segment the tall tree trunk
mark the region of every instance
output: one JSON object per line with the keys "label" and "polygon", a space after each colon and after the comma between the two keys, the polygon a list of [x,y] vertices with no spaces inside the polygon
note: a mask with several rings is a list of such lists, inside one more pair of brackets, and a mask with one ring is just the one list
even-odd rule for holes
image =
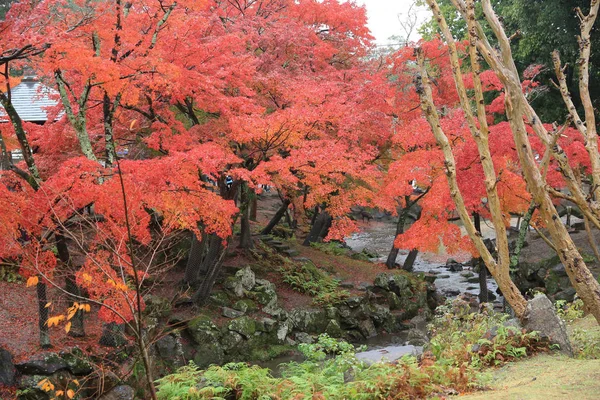
{"label": "tall tree trunk", "polygon": [[286,198],[287,199],[284,199],[282,204],[275,214],[271,219],[265,228],[260,232],[262,235],[266,235],[270,234],[272,230],[279,222],[283,216],[286,212],[290,203],[290,200]]}
{"label": "tall tree trunk", "polygon": [[257,200],[258,196],[255,190],[251,188],[250,193],[250,215],[249,217],[250,221],[257,222]]}
{"label": "tall tree trunk", "polygon": [[[396,237],[404,232],[404,227],[406,219],[407,214],[406,207],[398,214],[398,221],[396,226],[396,230],[394,238],[394,242]],[[396,260],[399,252],[399,248],[392,244],[392,247],[386,261],[386,265],[388,269],[392,269],[396,268]]]}
{"label": "tall tree trunk", "polygon": [[208,244],[208,249],[203,260],[201,270],[206,272],[203,278],[202,283],[198,289],[193,295],[192,299],[195,304],[201,305],[205,303],[209,296],[220,271],[223,259],[226,252],[226,246],[223,245],[223,239],[213,233],[207,236]]}
{"label": "tall tree trunk", "polygon": [[245,249],[250,249],[254,247],[250,226],[249,215],[251,201],[250,190],[246,182],[241,184],[241,193],[240,200],[241,204],[240,206],[241,210],[240,227],[241,225],[240,241],[238,247]]}
{"label": "tall tree trunk", "polygon": [[40,338],[40,346],[43,348],[50,348],[51,346],[48,324],[48,309],[46,306],[48,302],[47,295],[47,287],[45,283],[39,281],[36,286],[38,305],[38,323]]}
{"label": "tall tree trunk", "polygon": [[411,272],[414,268],[414,264],[418,255],[418,250],[416,249],[412,249],[407,256],[404,263],[403,262],[402,268],[403,270]]}
{"label": "tall tree trunk", "polygon": [[322,210],[319,214],[315,219],[309,234],[306,238],[303,243],[304,246],[308,246],[312,243],[322,241],[327,235],[332,222],[332,218],[326,210]]}
{"label": "tall tree trunk", "polygon": [[[479,298],[480,303],[485,303],[489,301],[487,282],[487,269],[481,257],[478,257],[476,261],[478,268],[479,285],[480,289]],[[481,236],[481,219],[479,213],[473,213],[475,229]]]}
{"label": "tall tree trunk", "polygon": [[[66,271],[65,284],[65,290],[73,296],[73,302],[79,301],[79,298],[82,293],[76,283],[75,276],[75,271],[72,263],[66,239],[62,234],[57,232],[55,235],[57,249],[59,258],[63,265]],[[71,320],[71,328],[69,331],[69,335],[73,337],[85,337],[84,315],[83,310],[78,310]]]}
{"label": "tall tree trunk", "polygon": [[201,273],[202,262],[206,251],[206,241],[204,236],[200,241],[196,235],[197,234],[192,233],[192,242],[186,266],[184,278],[184,282],[188,284],[192,284],[196,283]]}

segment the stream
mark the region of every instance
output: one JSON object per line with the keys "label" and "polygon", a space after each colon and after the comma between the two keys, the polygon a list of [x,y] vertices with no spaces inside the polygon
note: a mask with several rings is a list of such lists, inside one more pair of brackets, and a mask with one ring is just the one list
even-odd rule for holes
{"label": "stream", "polygon": [[[448,298],[456,297],[459,293],[468,293],[475,296],[479,294],[478,276],[466,262],[470,260],[470,254],[464,253],[450,256],[446,254],[419,253],[414,264],[414,272],[432,273],[436,275],[435,285],[439,293]],[[371,261],[385,263],[395,237],[396,223],[389,221],[373,221],[363,224],[360,231],[347,238],[346,243],[353,251],[360,252],[365,249],[379,256]],[[417,355],[422,352],[422,347],[407,345],[407,331],[393,334],[381,334],[356,345],[366,345],[366,350],[357,353],[357,357],[368,364],[385,359],[391,361],[398,359],[407,354]],[[269,361],[256,363],[262,367],[270,368],[274,377],[281,376],[281,364],[291,362],[302,362],[305,358],[299,353],[281,356]],[[464,263],[462,271],[450,272],[446,266],[446,262],[450,257],[460,263]],[[492,228],[483,224],[482,229],[483,238],[494,237]],[[497,285],[491,276],[488,276],[487,284],[488,288],[492,293],[496,294]],[[402,265],[408,254],[408,250],[400,250],[396,262]],[[502,298],[499,296],[494,302],[494,307],[501,307]]]}
{"label": "stream", "polygon": [[[414,265],[414,272],[432,273],[438,276],[435,282],[438,292],[447,297],[454,297],[459,293],[469,293],[476,296],[479,294],[479,285],[477,279],[477,274],[468,264],[463,264],[463,270],[458,272],[450,272],[446,266],[447,259],[452,258],[458,262],[465,263],[470,259],[470,254],[464,253],[450,256],[444,253],[437,254],[427,253],[419,253]],[[373,261],[378,262],[385,262],[394,240],[396,227],[393,221],[373,221],[363,225],[361,232],[356,233],[346,239],[346,244],[356,252],[360,252],[365,249],[378,255]],[[492,277],[488,276],[487,284],[489,290],[495,294],[497,287],[496,283]],[[402,265],[408,254],[408,250],[400,250],[396,262]],[[483,237],[493,237],[491,230],[483,225],[482,232]]]}

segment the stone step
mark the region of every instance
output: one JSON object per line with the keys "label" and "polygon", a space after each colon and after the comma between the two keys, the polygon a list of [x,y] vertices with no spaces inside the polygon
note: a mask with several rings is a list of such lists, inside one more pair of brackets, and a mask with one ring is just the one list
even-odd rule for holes
{"label": "stone step", "polygon": [[279,252],[283,252],[290,249],[290,246],[286,244],[280,244],[271,246]]}
{"label": "stone step", "polygon": [[300,253],[300,252],[294,249],[288,249],[283,251],[287,256],[292,257],[298,256]]}
{"label": "stone step", "polygon": [[259,238],[261,241],[266,242],[270,242],[274,241],[274,238],[270,235],[260,235]]}

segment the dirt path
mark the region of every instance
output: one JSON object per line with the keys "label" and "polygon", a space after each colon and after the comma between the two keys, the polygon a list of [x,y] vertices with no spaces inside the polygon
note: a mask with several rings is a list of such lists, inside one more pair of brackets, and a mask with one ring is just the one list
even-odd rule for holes
{"label": "dirt path", "polygon": [[460,397],[464,399],[499,400],[504,399],[509,400],[551,400],[555,399],[566,400],[590,400],[600,398],[600,360],[582,360],[570,359],[563,356],[545,354],[523,361],[509,364],[495,371],[490,386],[492,390]]}

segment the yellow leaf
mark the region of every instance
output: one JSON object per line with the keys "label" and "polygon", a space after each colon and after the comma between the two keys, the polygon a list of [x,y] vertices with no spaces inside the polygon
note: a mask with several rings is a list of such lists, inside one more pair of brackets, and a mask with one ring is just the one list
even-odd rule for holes
{"label": "yellow leaf", "polygon": [[67,324],[65,326],[65,331],[67,334],[70,330],[71,326],[71,322],[67,322]]}
{"label": "yellow leaf", "polygon": [[71,307],[68,310],[67,320],[68,320],[72,319],[75,314],[76,314],[77,310],[77,308]]}
{"label": "yellow leaf", "polygon": [[67,396],[70,400],[71,399],[75,396],[75,392],[73,390],[69,389],[67,391]]}
{"label": "yellow leaf", "polygon": [[52,303],[53,302],[49,302],[43,307],[46,308],[50,307],[50,306]]}
{"label": "yellow leaf", "polygon": [[52,391],[54,390],[54,386],[50,381],[50,380],[46,378],[44,379],[38,383],[38,385],[43,391],[47,392]]}
{"label": "yellow leaf", "polygon": [[56,397],[61,396],[64,394],[64,391],[60,390],[58,391],[56,391],[55,394]]}
{"label": "yellow leaf", "polygon": [[85,304],[85,310],[86,312],[90,312],[91,308],[89,304]]}
{"label": "yellow leaf", "polygon": [[129,129],[132,130],[135,125],[137,121],[136,119],[135,119],[131,121]]}
{"label": "yellow leaf", "polygon": [[59,315],[57,316],[48,318],[47,324],[49,328],[50,327],[54,325],[58,326],[57,325],[66,318],[65,317],[64,315]]}
{"label": "yellow leaf", "polygon": [[75,378],[72,382],[77,386],[79,386],[79,381],[76,379]]}
{"label": "yellow leaf", "polygon": [[36,285],[39,281],[39,280],[38,276],[33,276],[27,279],[26,286],[29,287]]}

